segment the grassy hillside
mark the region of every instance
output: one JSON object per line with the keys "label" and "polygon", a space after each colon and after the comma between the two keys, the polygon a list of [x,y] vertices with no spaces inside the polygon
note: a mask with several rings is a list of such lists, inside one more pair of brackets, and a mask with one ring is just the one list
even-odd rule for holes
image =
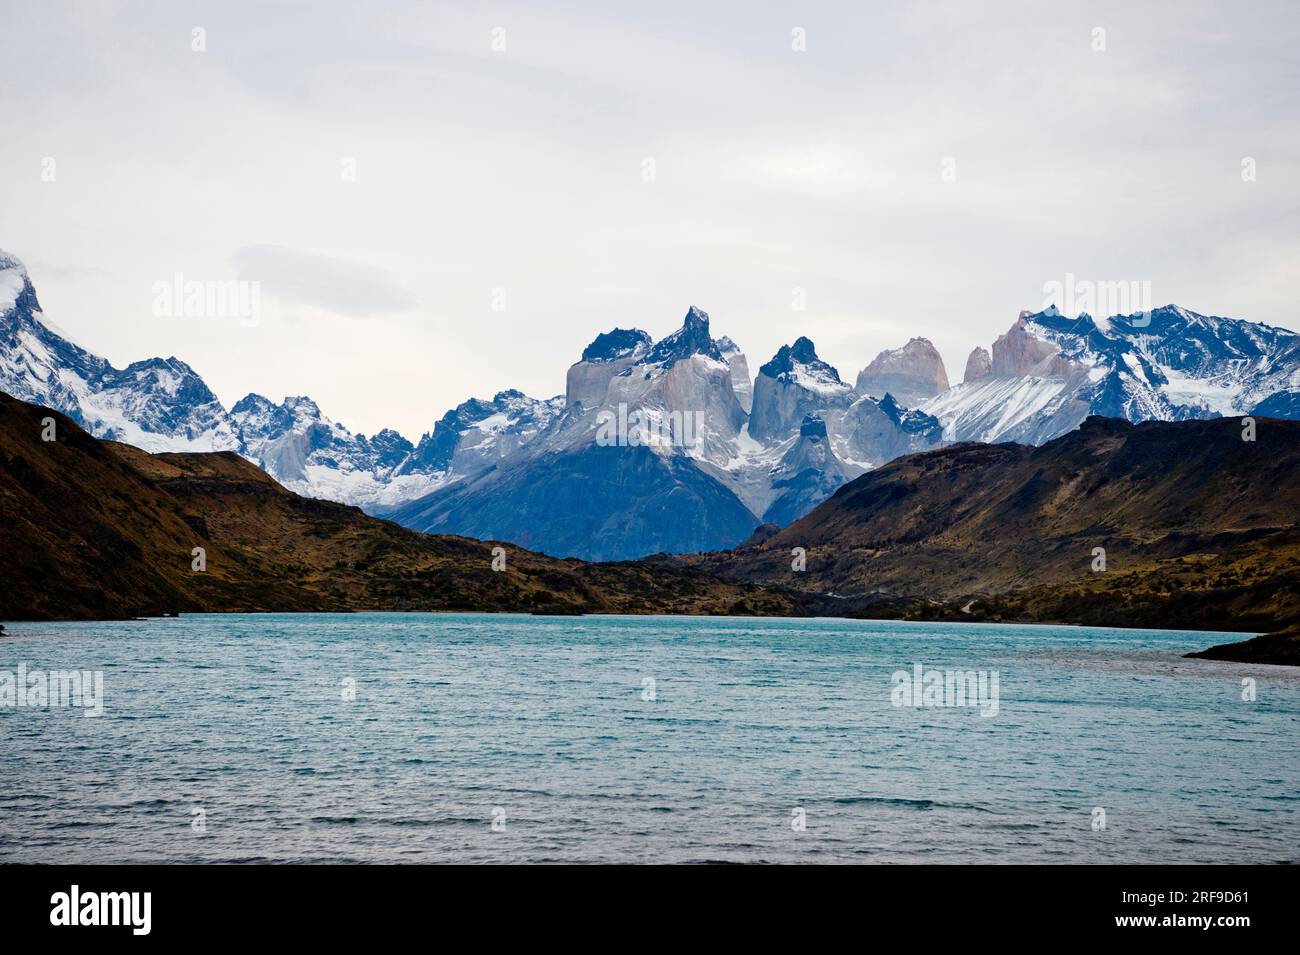
{"label": "grassy hillside", "polygon": [[[641,613],[796,613],[800,607],[788,596],[743,583],[722,581],[700,570],[631,563],[596,565],[544,557],[510,545],[418,534],[345,505],[298,497],[235,453],[148,454],[133,447],[96,440],[60,414],[0,396],[0,619],[78,619],[193,611],[450,610]],[[55,418],[57,441],[41,441],[42,420]],[[506,549],[506,570],[492,570],[493,547]],[[195,547],[206,551],[206,571],[191,570]]]}
{"label": "grassy hillside", "polygon": [[[1300,422],[1259,419],[1256,442],[1242,441],[1240,420],[1132,423],[1091,417],[1080,429],[1038,448],[1018,445],[961,445],[899,459],[846,485],[805,518],[774,534],[769,531],[734,551],[675,559],[734,580],[799,589],[819,613],[935,619],[1055,621],[1097,625],[1269,631],[1300,622]],[[795,547],[806,551],[806,571],[791,570]]]}

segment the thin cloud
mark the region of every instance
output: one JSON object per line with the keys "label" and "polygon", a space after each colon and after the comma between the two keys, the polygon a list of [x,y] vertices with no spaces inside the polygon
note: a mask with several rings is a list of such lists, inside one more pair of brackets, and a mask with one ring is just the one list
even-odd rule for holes
{"label": "thin cloud", "polygon": [[279,298],[283,304],[312,306],[349,317],[367,317],[404,311],[416,305],[415,297],[381,269],[351,260],[269,245],[241,247],[232,256],[241,280],[260,282],[264,294]]}

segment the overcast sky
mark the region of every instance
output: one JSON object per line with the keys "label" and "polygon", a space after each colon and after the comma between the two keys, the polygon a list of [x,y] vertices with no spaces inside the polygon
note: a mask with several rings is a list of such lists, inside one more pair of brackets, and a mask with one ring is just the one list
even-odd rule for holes
{"label": "overcast sky", "polygon": [[[172,353],[193,365],[228,406],[248,392],[311,395],[332,418],[367,434],[387,425],[415,438],[455,403],[514,386],[541,398],[563,392],[565,369],[599,331],[636,325],[662,338],[694,303],[758,365],[802,333],[850,380],[879,351],[923,334],[939,347],[956,382],[974,345],[987,345],[1068,272],[1085,281],[1149,281],[1154,301],[1300,329],[1295,293],[1300,277],[1300,6],[1265,3],[677,3],[133,3],[6,0],[0,39],[0,245],[26,261],[49,320],[116,364]],[[188,281],[260,281],[262,319],[155,314],[154,285],[179,273]],[[806,311],[792,309],[795,288],[805,289]],[[1243,181],[1244,159],[1253,159],[1256,181]]]}

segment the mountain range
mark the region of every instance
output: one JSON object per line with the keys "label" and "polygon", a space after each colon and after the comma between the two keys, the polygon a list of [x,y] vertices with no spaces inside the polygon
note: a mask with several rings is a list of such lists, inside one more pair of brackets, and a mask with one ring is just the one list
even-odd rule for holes
{"label": "mountain range", "polygon": [[0,391],[62,411],[92,434],[154,452],[232,451],[248,459],[295,493],[352,504],[420,531],[505,540],[551,555],[606,560],[727,548],[747,540],[759,524],[788,525],[857,477],[901,456],[962,441],[1043,443],[1077,428],[1091,414],[1142,422],[1248,414],[1300,418],[1300,336],[1286,330],[1235,319],[1202,316],[1174,305],[1133,316],[1065,318],[1054,309],[1022,313],[1006,334],[970,355],[962,382],[951,386],[938,350],[923,337],[877,355],[849,384],[805,336],[783,346],[751,376],[748,359],[730,337],[713,337],[708,314],[691,306],[677,331],[656,343],[644,330],[616,328],[597,335],[567,372],[564,395],[538,400],[513,389],[457,405],[414,443],[390,428],[368,437],[333,421],[307,396],[287,397],[279,402],[251,393],[227,410],[190,366],[176,357],[146,359],[119,369],[68,339],[43,316],[28,272],[15,257],[0,252]]}

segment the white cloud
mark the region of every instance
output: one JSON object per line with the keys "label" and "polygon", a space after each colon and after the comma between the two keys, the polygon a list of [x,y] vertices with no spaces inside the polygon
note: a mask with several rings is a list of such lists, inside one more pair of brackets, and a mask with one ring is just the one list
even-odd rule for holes
{"label": "white cloud", "polygon": [[[562,390],[564,371],[599,330],[637,325],[661,337],[696,303],[759,364],[802,333],[849,379],[878,352],[922,333],[936,342],[956,380],[972,347],[991,343],[1052,279],[1148,280],[1158,301],[1292,327],[1300,140],[1296,130],[1300,14],[1291,3],[1263,2],[1245,14],[1218,3],[968,3],[803,5],[675,2],[637,6],[328,2],[266,8],[243,0],[179,5],[161,2],[20,4],[0,34],[5,147],[0,153],[1,245],[56,270],[32,270],[49,317],[116,361],[176,353],[198,368],[227,405],[247,392],[311,394],[327,413],[367,432],[391,425],[414,437],[463,398],[514,386],[543,397]],[[255,329],[151,317],[149,287],[177,272],[200,278],[232,278],[231,250],[243,250],[235,268],[302,306]],[[1241,157],[1257,159],[1258,182],[1240,181]],[[808,312],[790,311],[793,285],[807,289]],[[190,51],[190,30],[207,28],[207,53]],[[44,156],[58,159],[57,182],[39,180]],[[790,51],[792,27],[807,29],[807,52]],[[1107,52],[1091,52],[1091,30],[1107,29]],[[506,29],[507,52],[491,52],[491,29]],[[356,182],[340,180],[342,157],[356,158]],[[940,162],[956,159],[957,181],[941,181]],[[643,158],[656,159],[657,180],[642,181]],[[491,310],[496,288],[505,288],[507,311]]]}
{"label": "white cloud", "polygon": [[232,257],[240,280],[260,282],[264,294],[278,298],[283,305],[309,305],[346,316],[359,318],[399,312],[412,308],[415,299],[382,269],[344,259],[274,246],[248,246],[235,251]]}

